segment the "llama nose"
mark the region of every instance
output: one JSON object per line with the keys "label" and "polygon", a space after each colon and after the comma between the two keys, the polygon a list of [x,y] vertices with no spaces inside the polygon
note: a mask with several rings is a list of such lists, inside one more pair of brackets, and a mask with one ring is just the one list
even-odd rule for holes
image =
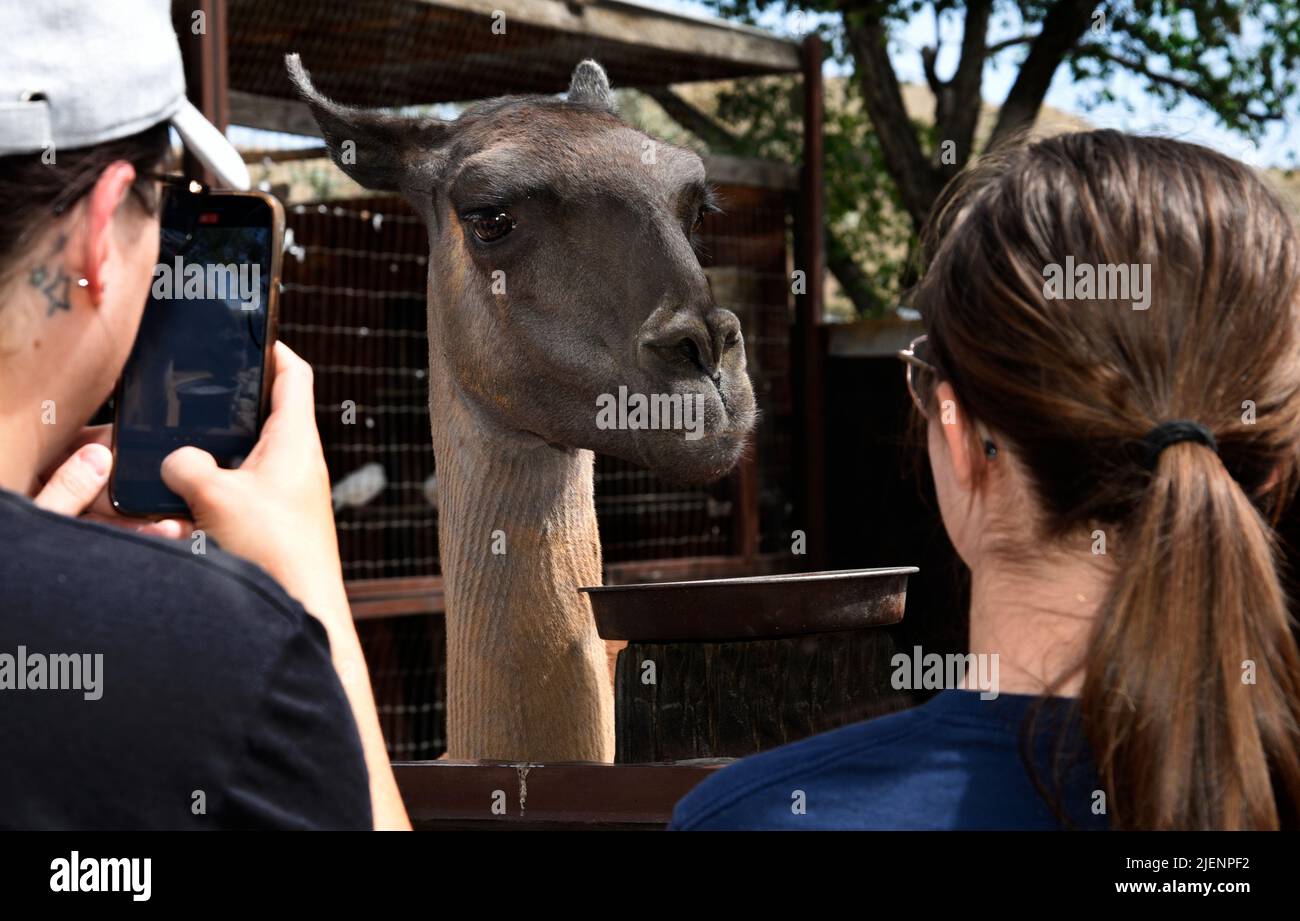
{"label": "llama nose", "polygon": [[721,364],[727,353],[740,342],[740,324],[734,313],[721,308],[712,307],[703,315],[695,311],[679,311],[641,343],[667,363],[696,369],[717,382],[721,375]]}

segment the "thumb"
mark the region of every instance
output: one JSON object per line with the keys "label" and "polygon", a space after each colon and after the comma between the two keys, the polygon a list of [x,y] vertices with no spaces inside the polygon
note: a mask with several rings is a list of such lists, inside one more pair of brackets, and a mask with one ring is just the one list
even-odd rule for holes
{"label": "thumb", "polygon": [[73,516],[80,514],[91,505],[107,483],[112,466],[112,452],[104,445],[93,443],[82,447],[60,466],[33,500],[39,507],[56,513]]}
{"label": "thumb", "polygon": [[164,484],[183,499],[194,514],[198,515],[201,504],[204,487],[211,482],[214,474],[220,469],[211,454],[193,446],[187,446],[178,449],[167,456],[161,465],[161,474]]}

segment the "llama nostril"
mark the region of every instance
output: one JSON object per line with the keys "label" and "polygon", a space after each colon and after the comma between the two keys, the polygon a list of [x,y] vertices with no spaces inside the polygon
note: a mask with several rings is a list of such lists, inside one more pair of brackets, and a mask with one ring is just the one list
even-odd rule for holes
{"label": "llama nostril", "polygon": [[677,374],[687,370],[711,379],[718,370],[721,363],[722,336],[719,330],[708,325],[704,318],[693,312],[679,311],[671,316],[656,330],[647,332],[640,340],[641,347],[654,354],[658,361],[674,367]]}
{"label": "llama nostril", "polygon": [[729,353],[738,347],[742,341],[739,319],[730,311],[715,307],[709,316],[707,322],[711,336],[711,345],[716,356],[716,363],[720,365]]}

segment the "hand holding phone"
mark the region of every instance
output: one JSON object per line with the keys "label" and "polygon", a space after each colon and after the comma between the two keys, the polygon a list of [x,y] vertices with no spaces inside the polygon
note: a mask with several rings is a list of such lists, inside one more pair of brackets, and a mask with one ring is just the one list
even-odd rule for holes
{"label": "hand holding phone", "polygon": [[312,368],[282,343],[275,343],[269,413],[257,442],[238,469],[223,469],[209,452],[189,445],[172,452],[162,463],[162,481],[191,508],[194,526],[212,537],[226,550],[261,566],[328,627],[340,626],[329,622],[331,617],[345,617],[350,629],[351,618],[344,594],[328,474],[315,418]]}
{"label": "hand holding phone", "polygon": [[188,515],[184,502],[161,481],[162,460],[179,446],[193,445],[209,453],[221,467],[237,467],[254,447],[267,409],[267,367],[276,332],[284,212],[273,197],[260,193],[210,193],[171,187],[163,204],[160,253],[141,325],[116,392],[114,427],[115,464],[110,489],[113,506],[125,515],[153,518]]}
{"label": "hand holding phone", "polygon": [[188,523],[175,519],[151,520],[125,517],[116,512],[109,499],[107,488],[112,464],[111,425],[87,426],[56,462],[38,476],[35,494],[31,497],[34,504],[48,511],[85,520],[96,521],[135,532],[171,539],[179,539],[189,535]]}
{"label": "hand holding phone", "polygon": [[211,455],[196,447],[182,447],[165,458],[161,473],[167,485],[190,506],[196,527],[212,535],[228,551],[260,565],[325,626],[329,639],[333,663],[352,708],[367,760],[376,828],[409,830],[410,824],[393,775],[378,718],[367,667],[344,588],[336,538],[328,472],[315,419],[312,372],[309,365],[281,343],[275,343],[271,410],[257,442],[239,469],[222,469]]}

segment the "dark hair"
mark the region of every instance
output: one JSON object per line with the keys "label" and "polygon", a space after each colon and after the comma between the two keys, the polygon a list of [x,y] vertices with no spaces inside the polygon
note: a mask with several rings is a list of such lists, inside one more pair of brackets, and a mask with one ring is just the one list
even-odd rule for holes
{"label": "dark hair", "polygon": [[[990,155],[944,194],[927,238],[929,266],[915,293],[937,362],[965,410],[989,427],[1027,474],[1042,516],[1024,535],[1025,541],[1069,541],[1103,526],[1115,574],[1075,673],[1084,672],[1078,710],[1107,799],[1111,828],[1269,829],[1296,824],[1300,795],[1300,658],[1288,614],[1272,527],[1295,485],[1300,428],[1300,241],[1288,210],[1248,167],[1211,150],[1172,140],[1097,131],[1061,136]],[[1067,301],[1049,296],[1044,279],[1069,256],[1079,265],[1150,265],[1150,306],[1135,310],[1131,299],[1100,295]],[[1191,440],[1168,446],[1148,470],[1142,437],[1169,420],[1194,420],[1212,431],[1218,450]],[[1253,665],[1254,684],[1242,674]]]}
{"label": "dark hair", "polygon": [[[91,190],[105,168],[117,161],[126,161],[134,166],[138,175],[156,169],[168,151],[168,125],[163,122],[134,135],[85,148],[56,151],[53,163],[45,163],[42,154],[22,154],[0,157],[0,276],[54,217],[72,207]],[[148,180],[140,176],[132,189],[140,202],[150,212],[158,206]]]}

